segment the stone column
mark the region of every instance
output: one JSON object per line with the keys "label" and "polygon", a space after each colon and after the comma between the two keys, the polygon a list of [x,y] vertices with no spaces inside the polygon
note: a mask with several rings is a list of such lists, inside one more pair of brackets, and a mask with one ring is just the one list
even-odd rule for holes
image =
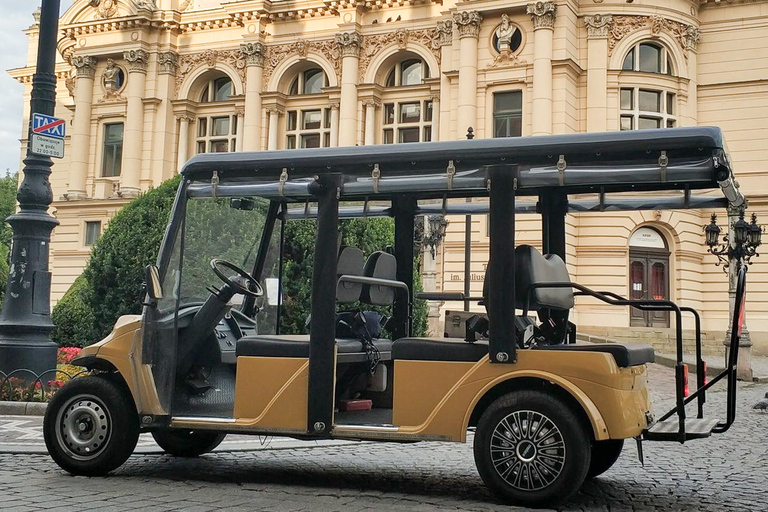
{"label": "stone column", "polygon": [[236,151],[239,152],[243,151],[244,143],[244,126],[245,122],[246,110],[242,107],[237,107],[235,111],[237,118],[236,148]]}
{"label": "stone column", "polygon": [[268,143],[267,150],[273,150],[277,149],[278,145],[278,124],[279,116],[281,112],[278,108],[272,107],[267,109],[268,118],[269,122]]}
{"label": "stone column", "polygon": [[261,149],[262,123],[262,103],[261,94],[263,87],[263,69],[266,46],[260,42],[249,42],[240,45],[242,53],[246,56],[245,112],[244,120],[242,125],[241,146],[244,151],[256,151]]}
{"label": "stone column", "polygon": [[552,97],[553,89],[552,68],[554,24],[556,17],[556,4],[552,1],[540,1],[527,5],[527,12],[532,18],[534,29],[533,93],[532,104],[532,135],[547,135],[552,133]]}
{"label": "stone column", "polygon": [[146,51],[139,49],[124,52],[124,59],[129,63],[129,74],[126,86],[127,96],[127,112],[124,132],[122,169],[121,174],[121,197],[136,197],[140,191],[141,164],[143,153],[144,109],[142,99],[146,93],[145,89],[148,55]]}
{"label": "stone column", "polygon": [[[452,70],[452,48],[453,24],[451,20],[443,20],[437,22],[437,29],[441,51],[441,69]],[[451,85],[450,80],[442,71],[440,74],[440,101],[441,108],[445,109],[444,115],[440,116],[440,121],[444,126],[439,127],[439,135],[447,139],[450,137],[450,115],[451,93]],[[440,140],[436,136],[433,140]]]}
{"label": "stone column", "polygon": [[607,103],[606,99],[607,91],[608,35],[612,20],[612,16],[606,16],[598,14],[592,16],[584,16],[584,22],[588,32],[587,49],[587,132],[601,132],[607,130]]}
{"label": "stone column", "polygon": [[67,200],[78,200],[87,198],[86,188],[91,132],[91,118],[96,59],[89,56],[73,56],[70,63],[76,68],[75,113],[73,121],[70,145],[71,149],[70,178],[67,194]]}
{"label": "stone column", "polygon": [[190,124],[194,123],[195,119],[187,114],[183,114],[176,117],[180,121],[179,130],[179,135],[177,155],[177,166],[179,173],[189,157],[188,147],[189,141],[189,132]]}
{"label": "stone column", "polygon": [[339,146],[354,146],[356,142],[357,128],[357,104],[358,100],[357,91],[360,49],[362,45],[362,38],[358,32],[348,32],[335,35],[342,59],[342,68],[340,94]]}
{"label": "stone column", "polygon": [[440,118],[441,120],[440,109],[441,104],[440,99],[440,92],[434,92],[431,94],[432,108],[432,130],[431,141],[439,141],[440,129]]}
{"label": "stone column", "polygon": [[376,110],[379,105],[378,101],[374,99],[370,99],[363,102],[366,111],[365,124],[364,145],[374,145],[375,143],[376,124],[375,122]]}
{"label": "stone column", "polygon": [[[733,316],[735,309],[735,300],[738,272],[744,263],[743,261],[737,258],[733,257],[729,254],[729,265],[728,269],[729,285],[729,317],[725,340],[724,339],[725,351],[724,367],[728,367],[728,355],[731,343],[731,328],[733,321]],[[742,327],[742,334],[739,340],[737,371],[737,379],[745,381],[753,381],[753,374],[751,366],[751,348],[753,344],[747,327],[746,318],[747,316],[745,311]],[[728,239],[730,242],[731,253],[735,248],[735,233],[733,227],[735,222],[739,220],[740,216],[745,208],[745,204],[737,207],[728,206]]]}
{"label": "stone column", "polygon": [[453,21],[459,33],[460,45],[458,91],[457,126],[457,139],[464,139],[469,126],[477,132],[477,47],[482,17],[478,11],[461,11],[453,14]]}
{"label": "stone column", "polygon": [[[697,49],[701,38],[700,30],[690,25],[686,30],[683,39],[683,46],[685,51],[687,51],[687,58],[688,71],[687,78],[689,78],[688,89],[688,96],[686,106],[686,112],[681,112],[678,118],[685,123],[681,123],[677,126],[697,126],[698,122],[698,93]],[[682,70],[679,70],[678,75],[683,76]],[[684,63],[678,63],[680,67]]]}
{"label": "stone column", "polygon": [[330,103],[331,112],[330,143],[330,147],[338,147],[339,143],[339,115],[340,104],[337,102]]}
{"label": "stone column", "polygon": [[[172,149],[176,142],[175,117],[171,103],[167,100],[157,104],[155,129],[150,167],[150,179],[152,183],[156,184],[171,178],[175,174],[174,157]],[[157,89],[159,97],[172,98],[178,65],[178,54],[171,51],[157,53],[158,72]]]}

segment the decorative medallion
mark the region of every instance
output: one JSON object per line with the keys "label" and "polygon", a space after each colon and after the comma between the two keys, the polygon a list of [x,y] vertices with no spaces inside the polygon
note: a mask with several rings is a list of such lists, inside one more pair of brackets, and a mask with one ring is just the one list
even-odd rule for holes
{"label": "decorative medallion", "polygon": [[116,0],[90,0],[89,5],[97,9],[96,17],[99,18],[107,19],[112,17],[116,14],[118,9]]}

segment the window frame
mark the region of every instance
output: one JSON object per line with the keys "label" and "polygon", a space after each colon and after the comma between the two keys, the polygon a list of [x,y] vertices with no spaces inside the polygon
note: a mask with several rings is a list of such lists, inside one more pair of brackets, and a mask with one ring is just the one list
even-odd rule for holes
{"label": "window frame", "polygon": [[[231,97],[235,94],[234,82],[230,76],[226,74],[217,75],[219,74],[210,77],[200,91],[198,95],[198,103],[203,104],[210,104],[221,103],[231,101]],[[222,81],[226,80],[230,89],[230,93],[228,97],[224,99],[216,99],[219,89],[217,89],[217,83]]]}
{"label": "window frame", "polygon": [[[624,72],[634,72],[656,74],[677,77],[675,60],[671,51],[664,44],[654,41],[644,39],[637,42],[624,53],[620,70]],[[660,66],[659,71],[646,71],[640,69],[642,47],[647,45],[659,49],[659,62]],[[632,64],[630,68],[627,67],[627,59],[632,55]]]}
{"label": "window frame", "polygon": [[[381,144],[396,144],[418,142],[428,142],[433,140],[434,104],[432,98],[421,98],[407,99],[403,98],[398,100],[382,100]],[[419,104],[419,121],[402,122],[402,107],[411,104]],[[418,128],[419,140],[407,142],[401,141],[403,130],[412,130]],[[392,122],[388,122],[387,115],[389,106],[392,108]],[[391,137],[387,136],[391,133]]]}
{"label": "window frame", "polygon": [[[123,149],[125,134],[125,123],[122,119],[121,121],[111,122],[104,123],[102,131],[101,158],[101,173],[100,177],[105,178],[116,178],[121,176],[123,155]],[[111,127],[120,125],[122,127],[119,142],[112,141],[108,141],[108,132]],[[112,169],[108,175],[107,171],[107,154],[112,153]],[[115,172],[115,166],[118,171]]]}
{"label": "window frame", "polygon": [[[642,119],[647,120],[655,120],[659,122],[659,128],[668,128],[677,126],[678,120],[678,93],[667,88],[643,85],[619,86],[619,130],[623,131],[630,130],[638,130]],[[644,110],[640,108],[640,92],[659,93],[659,103],[660,107],[658,112],[650,110]],[[631,108],[623,108],[622,100],[622,96],[626,91],[631,91]],[[627,129],[622,124],[624,119],[631,120],[630,125]],[[669,112],[670,101],[672,100],[673,112]]]}
{"label": "window frame", "polygon": [[[307,106],[297,106],[286,109],[285,118],[285,149],[304,149],[308,147],[302,145],[305,137],[316,135],[319,137],[319,145],[310,147],[330,147],[331,123],[331,107],[323,106],[305,105]],[[320,111],[320,126],[317,128],[304,128],[304,120],[306,113]],[[295,116],[295,121],[292,129],[290,121],[292,116]]]}
{"label": "window frame", "polygon": [[[394,64],[387,73],[384,82],[384,86],[388,88],[399,87],[412,87],[424,85],[424,81],[430,78],[430,72],[429,67],[424,59],[419,56],[410,56],[394,62]],[[420,63],[421,67],[421,80],[417,83],[403,84],[402,79],[404,66],[408,63],[414,63],[416,62]]]}
{"label": "window frame", "polygon": [[[198,115],[195,128],[194,137],[195,144],[194,148],[195,154],[212,153],[213,144],[227,141],[227,152],[235,152],[237,149],[238,134],[241,128],[238,122],[238,115],[234,112],[219,112],[213,111]],[[228,118],[227,134],[223,135],[214,135],[215,120]],[[201,127],[205,126],[204,133],[201,135]],[[200,152],[201,147],[205,150]]]}
{"label": "window frame", "polygon": [[[82,245],[85,247],[90,247],[94,245],[100,237],[102,230],[102,220],[85,220],[83,226],[83,241]],[[98,225],[98,228],[95,239],[94,239],[89,242],[89,226],[93,225]]]}
{"label": "window frame", "polygon": [[[524,94],[521,89],[514,89],[510,90],[500,90],[491,92],[491,100],[493,107],[491,123],[492,123],[491,130],[493,138],[516,137],[522,136],[523,132]],[[517,135],[496,136],[496,121],[500,118],[510,119],[515,116],[512,114],[503,114],[496,111],[496,99],[497,95],[502,95],[505,94],[518,94],[520,97],[520,109],[519,113],[520,127],[520,133]],[[507,121],[507,125],[509,128],[509,121]]]}

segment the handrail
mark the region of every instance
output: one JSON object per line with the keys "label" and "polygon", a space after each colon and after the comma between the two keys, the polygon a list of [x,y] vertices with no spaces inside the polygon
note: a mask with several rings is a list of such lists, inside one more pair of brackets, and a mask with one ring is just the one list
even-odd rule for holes
{"label": "handrail", "polygon": [[678,361],[675,366],[676,390],[676,406],[673,410],[677,411],[679,422],[678,437],[682,443],[685,439],[685,422],[686,414],[684,406],[684,373],[682,329],[682,313],[681,308],[671,301],[665,300],[641,300],[617,299],[605,294],[597,292],[577,283],[567,282],[553,282],[549,283],[534,283],[528,287],[525,306],[522,313],[526,315],[530,305],[532,293],[536,288],[571,288],[579,290],[583,294],[591,296],[608,304],[622,306],[649,306],[657,310],[673,311],[675,315],[675,322],[677,357]]}

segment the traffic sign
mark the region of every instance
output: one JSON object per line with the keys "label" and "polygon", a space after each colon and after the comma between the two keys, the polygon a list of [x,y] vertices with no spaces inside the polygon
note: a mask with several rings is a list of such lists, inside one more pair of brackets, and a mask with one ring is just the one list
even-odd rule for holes
{"label": "traffic sign", "polygon": [[33,121],[32,132],[35,134],[58,139],[64,139],[65,135],[65,120],[37,113],[33,113]]}
{"label": "traffic sign", "polygon": [[32,136],[31,153],[39,155],[60,158],[64,158],[64,139],[49,137],[33,133]]}

